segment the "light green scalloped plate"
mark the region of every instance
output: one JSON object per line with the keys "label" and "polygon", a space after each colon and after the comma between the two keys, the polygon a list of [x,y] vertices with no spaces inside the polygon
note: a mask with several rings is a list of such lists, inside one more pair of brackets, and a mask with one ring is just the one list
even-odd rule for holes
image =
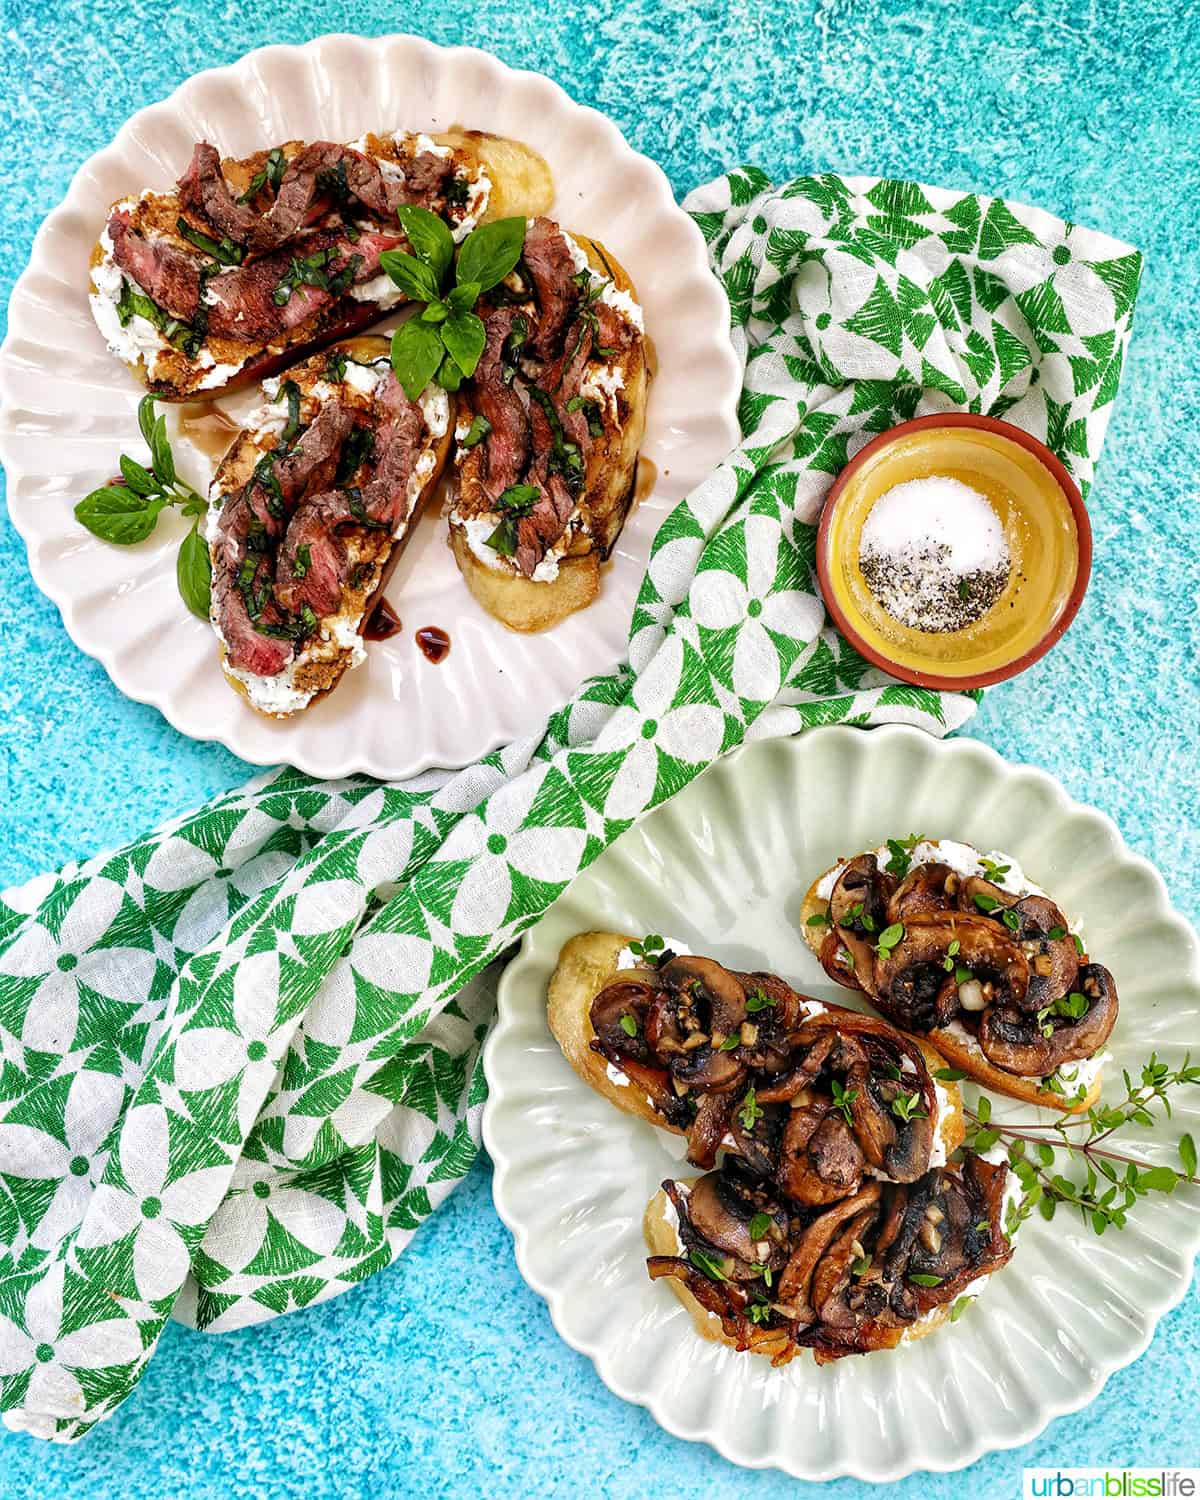
{"label": "light green scalloped plate", "polygon": [[[1200,1038],[1200,947],[1150,864],[1129,852],[1109,819],[1074,802],[1045,772],[1010,764],[973,740],[937,741],[912,728],[890,727],[868,732],[838,727],[748,747],[716,766],[605,852],[528,935],[501,983],[498,1022],[484,1054],[490,1088],[483,1135],[495,1163],[494,1195],[527,1282],[546,1299],[561,1336],[589,1356],[611,1390],[646,1407],[672,1433],[710,1443],[736,1464],[777,1467],[806,1480],[852,1475],[871,1481],[892,1481],[914,1470],[960,1468],[988,1451],[1025,1443],[1053,1417],[1085,1405],[1111,1373],[1143,1352],[1159,1318],[1185,1294],[1200,1241],[1200,1194],[1188,1189],[1140,1201],[1125,1231],[1098,1238],[1067,1212],[1025,1225],[1015,1257],[960,1320],[916,1344],[819,1368],[802,1356],[783,1369],[701,1339],[669,1287],[646,1278],[640,1219],[649,1196],[680,1164],[683,1142],[617,1110],[578,1079],[553,1043],[545,1019],[545,988],[563,941],[583,929],[662,932],[739,969],[767,965],[815,997],[855,1003],[824,976],[796,926],[796,913],[809,882],[839,858],[913,830],[1009,852],[1084,927],[1090,952],[1114,972],[1121,1001],[1104,1091],[1121,1090],[1121,1068],[1137,1069],[1151,1050],[1173,1063]],[[1200,1121],[1196,1096],[1161,1128],[1134,1142],[1149,1161],[1176,1162],[1178,1137]],[[994,1106],[997,1118],[1031,1118],[1040,1112],[1009,1100]]]}

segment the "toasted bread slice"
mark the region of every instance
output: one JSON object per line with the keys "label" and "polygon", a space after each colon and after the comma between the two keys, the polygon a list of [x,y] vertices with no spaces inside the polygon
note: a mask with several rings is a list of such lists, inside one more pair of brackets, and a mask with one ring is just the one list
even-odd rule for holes
{"label": "toasted bread slice", "polygon": [[[614,547],[635,498],[639,450],[644,436],[649,379],[642,315],[632,282],[622,266],[596,239],[562,230],[577,265],[592,272],[592,292],[616,312],[627,335],[619,347],[589,353],[576,402],[586,402],[586,463],[569,521],[532,572],[523,572],[511,531],[503,541],[506,512],[487,493],[490,438],[460,448],[456,457],[457,494],[449,515],[449,544],[467,585],[484,609],[512,630],[524,632],[544,631],[593,601],[599,593],[602,565]],[[477,386],[464,388],[458,431],[461,441],[481,414],[481,393]],[[537,387],[540,375],[537,363],[526,360],[515,373],[516,387]],[[567,330],[568,345],[577,325]]]}
{"label": "toasted bread slice", "polygon": [[[588,932],[572,937],[563,947],[548,987],[548,1023],[569,1064],[586,1083],[623,1111],[673,1134],[682,1135],[684,1131],[667,1123],[638,1088],[617,1068],[589,1046],[595,1036],[590,1015],[592,1000],[619,972],[626,975],[638,971],[618,970],[619,955],[634,940],[625,935],[608,932]],[[965,1126],[960,1089],[954,1082],[937,1083],[938,1114],[936,1132],[947,1157],[964,1141]],[[931,1074],[946,1066],[944,1057],[923,1039],[915,1037]],[[849,1016],[857,1013],[840,1006],[823,1006],[826,1011]]]}
{"label": "toasted bread slice", "polygon": [[[328,402],[349,408],[366,431],[379,428],[384,418],[378,394],[390,378],[389,341],[383,337],[364,335],[344,342],[290,370],[286,381],[266,382],[265,401],[233,440],[211,483],[207,534],[214,573],[212,620],[218,639],[222,669],[228,682],[258,713],[281,719],[309,707],[332,691],[346,671],[366,659],[361,632],[411,535],[420,511],[440,479],[452,439],[455,398],[432,384],[420,398],[422,429],[403,512],[394,529],[350,522],[339,527],[338,538],[346,553],[346,571],[337,608],[321,615],[282,672],[271,677],[235,667],[230,660],[230,643],[223,632],[220,589],[216,585],[222,563],[221,509],[247,484],[261,460],[276,449],[287,413],[288,386],[296,386],[303,421],[308,427]],[[278,574],[280,552],[286,545],[286,535],[277,542],[273,567]],[[303,506],[303,499],[289,521],[289,530]]]}
{"label": "toasted bread slice", "polygon": [[[1102,1068],[1098,1070],[1081,1098],[1071,1098],[1044,1087],[1040,1079],[1023,1077],[1001,1070],[988,1061],[975,1037],[960,1024],[935,1028],[924,1035],[948,1063],[988,1090],[1044,1107],[1070,1113],[1087,1111],[1097,1102],[1102,1089]],[[812,951],[819,956],[823,941],[829,930],[827,922],[812,920],[829,917],[830,901],[818,892],[839,867],[833,866],[813,880],[806,893],[799,914],[801,932]],[[924,840],[937,849],[939,840]]]}
{"label": "toasted bread slice", "polygon": [[[208,327],[215,274],[252,267],[264,258],[227,243],[201,211],[185,205],[179,192],[128,194],[116,202],[90,258],[90,300],[94,316],[111,349],[157,397],[171,402],[234,390],[263,379],[317,350],[363,329],[404,300],[401,291],[382,273],[368,277],[364,267],[354,283],[330,298],[317,298],[305,288],[321,286],[321,268],[299,277],[287,300],[302,298],[313,303],[313,313],[251,337],[234,337]],[[554,183],[544,158],[523,143],[457,127],[433,137],[404,132],[368,134],[353,145],[394,181],[420,153],[432,153],[452,163],[453,198],[443,211],[457,239],[477,224],[502,217],[543,213],[554,199]],[[116,259],[111,228],[119,212],[137,237],[164,243],[205,270],[198,312],[185,322],[178,310],[160,306]],[[273,163],[288,163],[304,150],[305,142],[291,141],[242,159],[224,158],[220,170],[233,195],[238,198],[259,184],[249,203],[264,213],[270,208],[274,188],[262,176]],[[384,249],[407,244],[394,216],[370,212],[360,203],[326,211],[325,220],[347,224],[360,249],[389,237]],[[217,246],[217,258],[182,233],[180,223]],[[286,265],[289,249],[304,260],[304,239],[299,237],[276,251]]]}

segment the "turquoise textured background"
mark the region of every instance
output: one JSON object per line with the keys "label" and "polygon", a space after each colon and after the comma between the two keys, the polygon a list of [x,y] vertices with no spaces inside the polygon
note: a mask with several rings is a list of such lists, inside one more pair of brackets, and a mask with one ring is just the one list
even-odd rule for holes
{"label": "turquoise textured background", "polygon": [[[251,47],[338,31],[416,30],[439,42],[481,44],[516,66],[542,70],[615,120],[636,147],[661,161],[679,194],[738,161],[755,161],[776,176],[825,169],[895,175],[1021,199],[1135,242],[1148,258],[1131,353],[1091,503],[1097,558],[1091,589],[1063,645],[1019,680],[992,690],[969,731],[1011,758],[1036,763],[1116,820],[1130,844],[1158,864],[1181,911],[1200,919],[1200,545],[1197,540],[1200,187],[1200,11],[1165,0],[893,4],[883,0],[642,0],[441,6],[297,0],[287,7],[222,0],[168,7],[153,0],[67,0],[52,6],[0,0],[0,305],[25,262],[33,233],[79,166],[129,115],[201,68],[233,61]],[[211,1339],[171,1326],[137,1395],[79,1448],[62,1451],[0,1432],[0,1500],[89,1497],[422,1495],[777,1496],[818,1492],[778,1474],[739,1472],[705,1447],[679,1442],[603,1388],[589,1363],[558,1340],[542,1302],[522,1284],[481,1163],[393,1269],[332,1304],[240,1334]],[[27,576],[22,546],[4,517],[0,533],[0,886],[124,839],[244,778],[247,769],[226,750],[184,741],[154,710],[122,700],[100,667],[79,652]],[[1200,1296],[1194,1287],[1137,1364],[1113,1377],[1089,1409],[1057,1421],[1027,1448],[987,1457],[963,1476],[915,1476],[893,1488],[902,1497],[1019,1496],[1022,1465],[1200,1464]],[[831,1500],[865,1496],[872,1487],[842,1480],[826,1487]]]}

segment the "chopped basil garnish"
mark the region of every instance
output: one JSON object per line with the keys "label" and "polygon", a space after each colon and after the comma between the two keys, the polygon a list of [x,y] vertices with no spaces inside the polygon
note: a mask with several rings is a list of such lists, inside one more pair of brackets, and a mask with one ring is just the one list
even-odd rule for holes
{"label": "chopped basil garnish", "polygon": [[517,522],[530,514],[541,493],[540,489],[535,485],[516,484],[505,490],[495,503],[503,514],[503,518],[484,544],[501,555],[512,557],[517,550]]}
{"label": "chopped basil garnish", "polygon": [[338,487],[346,485],[364,463],[373,457],[375,446],[375,433],[370,427],[357,425],[352,428],[343,445],[335,473],[334,484]]}
{"label": "chopped basil garnish", "polygon": [[266,166],[253,176],[245,193],[238,199],[239,203],[245,204],[255,197],[264,185],[268,183],[277,191],[288,164],[279,148],[274,148],[268,154]]}
{"label": "chopped basil garnish", "polygon": [[243,248],[227,237],[223,237],[218,241],[191,226],[186,219],[181,216],[177,219],[176,229],[180,236],[199,249],[210,255],[221,265],[229,266],[241,264],[244,254]]}
{"label": "chopped basil garnish", "polygon": [[485,439],[492,430],[492,424],[481,414],[476,414],[466,435],[461,442],[462,448],[469,449],[475,446]]}

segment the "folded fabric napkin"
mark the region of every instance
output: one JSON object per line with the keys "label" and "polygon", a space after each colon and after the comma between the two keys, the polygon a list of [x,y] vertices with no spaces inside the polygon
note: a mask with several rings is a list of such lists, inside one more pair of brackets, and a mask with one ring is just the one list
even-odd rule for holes
{"label": "folded fabric napkin", "polygon": [[32,881],[0,902],[0,1406],[8,1426],[62,1441],[76,1440],[131,1393],[168,1317],[221,1332],[332,1297],[388,1265],[475,1158],[485,1088],[479,1057],[491,1003],[477,976],[621,833],[739,743],[831,723],[911,722],[943,735],[970,716],[973,697],[902,686],[870,667],[826,625],[813,568],[817,515],[831,479],[868,437],[916,414],[961,409],[1002,415],[1046,440],[1087,491],[1118,381],[1142,262],[1131,248],[1026,207],[902,181],[808,175],[776,189],[758,169],[740,168],[688,199],[730,297],[736,345],[745,363],[741,446],[667,519],[656,536],[630,629],[628,666],[586,683],[537,735],[460,772],[383,785],[361,777],[326,784],[288,769],[266,775],[116,852]]}

